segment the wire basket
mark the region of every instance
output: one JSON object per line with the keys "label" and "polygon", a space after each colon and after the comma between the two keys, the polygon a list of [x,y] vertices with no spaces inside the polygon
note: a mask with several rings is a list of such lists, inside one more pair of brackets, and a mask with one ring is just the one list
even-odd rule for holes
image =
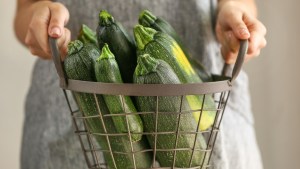
{"label": "wire basket", "polygon": [[[221,76],[213,75],[214,82],[186,84],[120,84],[80,81],[66,78],[55,39],[50,38],[49,41],[55,66],[60,79],[60,86],[63,90],[69,108],[74,122],[75,132],[78,136],[85,159],[89,169],[103,169],[108,168],[107,161],[104,161],[103,155],[109,158],[111,168],[119,168],[118,163],[123,160],[123,162],[132,164],[130,168],[142,168],[144,162],[141,158],[146,157],[150,159],[148,168],[164,169],[171,168],[182,168],[199,169],[212,168],[210,161],[219,130],[223,115],[233,82],[239,73],[243,63],[245,54],[248,47],[247,41],[241,41],[238,57],[233,69],[231,77],[226,77],[225,74],[231,66],[225,64]],[[151,131],[144,131],[138,134],[143,134],[143,146],[136,149],[136,143],[132,141],[132,134],[129,130],[128,121],[128,116],[134,114],[131,112],[116,114],[106,114],[102,112],[99,95],[111,95],[135,97],[152,97],[155,101],[153,110],[145,112],[135,112],[141,116],[150,115],[153,119],[153,127]],[[97,114],[87,116],[82,110],[80,106],[72,107],[69,100],[73,98],[74,92],[88,93],[95,101],[97,110]],[[110,130],[111,124],[111,118],[114,116],[125,116],[128,132],[121,133]],[[201,108],[193,110],[182,110],[183,105],[186,101],[188,96],[194,96],[201,97],[202,104]],[[172,112],[166,112],[160,111],[160,101],[168,98],[177,100],[178,111]],[[212,126],[205,130],[200,130],[198,126],[202,119],[205,111],[213,111],[215,114]],[[199,119],[195,121],[197,127],[187,130],[180,130],[185,117],[192,114],[199,113]],[[176,121],[171,122],[169,128],[165,130],[160,128],[163,122],[161,119],[168,116]],[[101,124],[102,132],[94,132],[90,124],[92,119],[97,120]],[[205,103],[208,97],[214,98],[215,109],[205,107]],[[123,144],[126,143],[126,151],[115,150],[115,144]],[[168,148],[161,148],[161,140],[168,137]],[[100,147],[96,139],[101,137],[106,146]],[[188,137],[189,143],[182,146],[182,137]],[[200,136],[203,140],[205,146],[198,145]],[[166,160],[157,159],[157,157],[160,157]],[[145,138],[150,138],[147,142]],[[123,102],[122,104],[124,110],[125,110]],[[120,143],[116,143],[119,139]]]}

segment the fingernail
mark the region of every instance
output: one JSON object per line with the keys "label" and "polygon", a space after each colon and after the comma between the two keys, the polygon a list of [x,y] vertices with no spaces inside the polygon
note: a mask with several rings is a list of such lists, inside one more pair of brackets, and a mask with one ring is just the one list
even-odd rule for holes
{"label": "fingernail", "polygon": [[50,32],[52,36],[60,36],[61,33],[60,28],[56,27],[54,27],[50,30],[52,31]]}
{"label": "fingernail", "polygon": [[240,35],[246,36],[244,35],[249,36],[250,35],[249,31],[245,28],[241,28],[239,31]]}

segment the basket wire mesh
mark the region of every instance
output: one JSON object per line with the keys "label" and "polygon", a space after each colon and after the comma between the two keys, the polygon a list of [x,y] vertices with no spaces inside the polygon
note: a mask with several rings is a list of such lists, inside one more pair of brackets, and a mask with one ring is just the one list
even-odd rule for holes
{"label": "basket wire mesh", "polygon": [[[176,164],[178,159],[175,157],[180,153],[187,151],[189,156],[188,166],[183,168],[198,169],[212,168],[210,161],[219,130],[220,126],[233,83],[241,68],[247,48],[247,41],[241,41],[238,57],[233,69],[231,77],[213,75],[215,81],[198,84],[149,84],[145,85],[135,84],[114,84],[82,81],[67,79],[65,75],[55,39],[50,38],[49,40],[54,62],[60,79],[60,84],[66,99],[73,120],[75,132],[79,139],[83,154],[89,169],[103,169],[108,168],[106,161],[104,161],[103,154],[110,154],[114,168],[117,168],[116,159],[121,154],[131,157],[132,163],[132,168],[140,168],[138,164],[138,157],[144,153],[148,154],[152,157],[151,168],[161,169],[174,168],[179,168]],[[140,116],[149,115],[153,115],[154,121],[154,131],[144,131],[136,134],[141,134],[145,137],[152,137],[154,140],[153,144],[144,149],[135,150],[132,139],[132,133],[129,128],[128,116],[133,114],[139,114]],[[124,101],[124,96],[135,97],[151,97],[155,99],[155,110],[144,112],[125,112]],[[95,101],[97,109],[97,114],[87,117],[78,103],[76,107],[70,105],[70,100],[74,98],[74,93],[89,93]],[[101,110],[100,102],[104,100],[98,100],[103,95],[112,95],[121,97],[122,107],[125,113],[113,114],[104,114]],[[108,130],[107,121],[115,116],[121,116],[125,117],[128,132],[124,133],[115,132],[113,133]],[[164,112],[159,110],[160,104],[160,99],[172,98],[179,98],[179,111],[173,112]],[[192,113],[199,113],[199,118],[196,127],[192,130],[180,130],[180,125],[185,116]],[[208,129],[201,131],[199,127],[204,111],[215,111],[215,116],[212,126]],[[123,139],[126,137],[129,141],[129,151],[125,152],[119,151],[115,151],[111,144],[111,140],[113,137]],[[184,105],[187,101],[186,97],[191,95],[203,98],[201,108],[195,109],[183,110]],[[166,115],[169,116],[176,116],[177,121],[174,121],[174,130],[167,131],[163,131],[158,127],[161,125],[160,118]],[[165,154],[171,153],[172,160],[169,166],[161,167],[157,158],[157,154]],[[158,140],[163,136],[170,136],[173,143],[171,148],[159,148]],[[93,132],[89,124],[90,119],[98,119],[102,125],[103,132]],[[193,142],[187,147],[179,147],[181,137],[193,137]],[[215,109],[206,108],[205,104],[208,97],[214,97]],[[107,149],[100,147],[97,142],[97,138],[103,137],[107,144]],[[205,139],[206,146],[199,148],[198,141],[199,135]],[[197,153],[202,155],[200,161],[197,165],[193,164],[193,160],[195,160]],[[224,66],[223,75],[229,67],[229,65]]]}

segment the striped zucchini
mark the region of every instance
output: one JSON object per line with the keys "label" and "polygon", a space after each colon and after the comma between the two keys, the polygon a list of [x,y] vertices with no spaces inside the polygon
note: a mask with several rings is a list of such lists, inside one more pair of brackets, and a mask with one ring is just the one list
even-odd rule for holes
{"label": "striped zucchini", "polygon": [[[197,135],[196,143],[194,148],[195,134],[188,134],[182,132],[194,132],[197,128],[197,124],[191,113],[183,113],[179,116],[179,112],[189,110],[189,106],[184,98],[181,103],[181,96],[161,96],[157,98],[154,96],[136,96],[138,110],[142,112],[154,112],[151,114],[141,114],[144,123],[144,127],[147,132],[155,132],[156,119],[157,121],[157,130],[158,134],[155,140],[155,134],[147,135],[148,140],[152,148],[153,148],[166,151],[157,151],[156,154],[157,159],[162,167],[168,167],[172,166],[175,159],[174,166],[184,168],[200,166],[203,161],[204,154],[203,151],[199,151],[199,149],[206,149],[206,143],[201,133]],[[152,57],[148,54],[138,56],[138,64],[134,76],[134,82],[140,84],[180,84],[181,82],[173,70],[165,61]],[[176,133],[171,133],[177,131],[177,125],[179,130],[183,134],[179,134],[176,142]],[[175,154],[174,148],[178,149],[182,148],[186,150],[176,150],[176,157],[174,158]],[[172,132],[168,134],[162,133],[163,132]],[[193,148],[198,149],[194,151],[192,156]],[[178,119],[181,122],[178,124]]]}
{"label": "striped zucchini", "polygon": [[[100,57],[96,60],[95,69],[96,78],[98,82],[111,83],[123,83],[120,73],[118,65],[113,54],[106,43],[102,49]],[[119,133],[128,133],[127,122],[128,119],[128,126],[131,133],[132,141],[138,141],[142,139],[142,134],[133,134],[136,133],[143,133],[143,126],[141,118],[138,114],[134,115],[129,115],[113,116],[112,118],[115,125]],[[104,99],[107,106],[111,114],[136,113],[136,109],[130,97],[121,95],[115,96],[117,95],[103,95]]]}
{"label": "striped zucchini", "polygon": [[156,30],[157,31],[163,32],[167,34],[173,38],[176,41],[183,51],[187,58],[191,64],[193,68],[197,70],[196,72],[200,77],[203,82],[212,81],[212,78],[210,73],[208,73],[208,72],[204,66],[204,65],[194,59],[195,58],[190,57],[189,53],[188,53],[187,49],[179,36],[173,27],[167,21],[160,17],[158,17],[154,15],[149,11],[147,10],[145,10],[141,12],[139,18],[139,24],[143,25],[143,26],[152,28]]}
{"label": "striped zucchini", "polygon": [[[181,83],[201,83],[201,80],[189,62],[184,53],[181,49],[177,42],[171,37],[167,33],[159,32],[151,28],[144,27],[141,25],[137,25],[134,29],[134,34],[138,49],[139,54],[147,53],[156,58],[163,60],[169,64],[172,68],[178,77]],[[202,113],[200,124],[200,130],[205,130],[209,128],[214,122],[216,110],[213,98],[207,94],[205,101]],[[203,96],[199,96],[189,95],[187,98],[189,105],[192,110],[197,110],[202,109]],[[195,111],[193,114],[196,121],[199,121],[200,113],[199,111]]]}

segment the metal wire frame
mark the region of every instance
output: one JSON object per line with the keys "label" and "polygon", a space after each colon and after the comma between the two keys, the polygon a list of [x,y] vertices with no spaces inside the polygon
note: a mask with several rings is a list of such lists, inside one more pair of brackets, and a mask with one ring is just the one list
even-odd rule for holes
{"label": "metal wire frame", "polygon": [[[199,112],[200,114],[197,126],[199,125],[202,118],[203,111],[212,111],[212,109],[205,109],[204,106],[206,95],[204,94],[202,98],[202,105],[200,109],[182,111],[182,105],[185,99],[185,95],[180,96],[180,112],[159,112],[158,107],[159,107],[158,96],[156,96],[156,110],[152,112],[138,112],[134,113],[130,112],[115,114],[102,114],[99,107],[98,100],[95,93],[93,93],[97,105],[98,115],[90,116],[85,116],[80,109],[81,108],[73,110],[70,105],[69,100],[73,97],[68,95],[65,89],[63,89],[69,108],[71,112],[75,128],[75,132],[78,136],[83,152],[85,158],[89,169],[104,169],[108,168],[102,158],[100,159],[101,153],[110,153],[112,157],[114,165],[116,166],[114,154],[124,154],[132,156],[133,164],[134,168],[137,168],[135,161],[135,155],[139,153],[144,153],[151,152],[153,155],[153,159],[151,168],[161,169],[168,168],[176,168],[175,164],[176,154],[179,151],[192,151],[189,163],[189,169],[199,168],[200,169],[210,168],[212,167],[209,163],[211,158],[213,149],[215,144],[220,125],[229,95],[230,90],[219,93],[214,93],[216,108],[216,114],[213,125],[210,129],[200,132],[199,127],[196,127],[195,131],[180,131],[179,128],[181,115],[190,113]],[[134,134],[154,135],[154,147],[152,148],[136,151],[134,151],[131,139],[131,133],[129,129],[127,116],[134,114],[153,114],[155,119],[155,132],[146,132],[136,133]],[[110,118],[115,116],[125,116],[128,129],[128,133],[109,133],[106,131],[105,118]],[[176,123],[176,131],[158,131],[158,126],[157,122],[160,114],[178,115],[178,120]],[[127,152],[113,151],[111,147],[109,137],[127,136],[131,144],[131,151]],[[160,149],[156,147],[157,137],[166,134],[172,134],[176,135],[174,148],[170,149]],[[169,152],[174,151],[173,160],[173,165],[168,167],[160,167],[157,162],[156,155],[157,152]],[[187,134],[195,136],[193,147],[187,148],[177,148],[178,138],[181,135],[187,135]],[[104,133],[95,133],[90,130],[87,124],[87,120],[93,118],[97,118],[101,120],[104,129]],[[207,144],[206,149],[196,148],[197,138],[197,134],[203,134],[208,136],[206,140]],[[97,136],[103,136],[109,144],[108,150],[103,149],[96,144],[94,137]],[[194,152],[199,151],[203,152],[203,158],[200,166],[192,166],[192,161],[194,157]],[[123,110],[125,110],[123,98],[122,103]]]}

